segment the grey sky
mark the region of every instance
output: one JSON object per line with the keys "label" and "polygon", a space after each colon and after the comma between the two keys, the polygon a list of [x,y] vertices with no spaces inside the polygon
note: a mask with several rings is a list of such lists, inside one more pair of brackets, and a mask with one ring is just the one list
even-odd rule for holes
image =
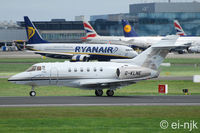
{"label": "grey sky", "polygon": [[[0,12],[0,21],[4,21],[4,20],[8,21],[12,20],[13,21],[19,21],[23,20],[23,16],[29,16],[31,20],[35,21],[36,20],[42,21],[49,20],[53,18],[64,18],[67,20],[74,20],[74,16],[85,15],[88,20],[90,15],[93,15],[109,14],[118,13],[128,13],[129,11],[129,4],[137,3],[141,1],[145,2],[160,1],[168,1],[166,0],[0,0],[1,5]],[[191,0],[184,0],[187,1],[193,1]],[[173,1],[177,1],[175,0],[170,0]]]}

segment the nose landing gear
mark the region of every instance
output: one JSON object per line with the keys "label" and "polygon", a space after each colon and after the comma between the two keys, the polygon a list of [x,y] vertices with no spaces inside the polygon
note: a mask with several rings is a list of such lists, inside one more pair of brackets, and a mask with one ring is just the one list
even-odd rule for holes
{"label": "nose landing gear", "polygon": [[31,97],[32,97],[36,96],[36,92],[34,90],[34,86],[32,86],[32,91],[29,92],[31,93],[29,93]]}

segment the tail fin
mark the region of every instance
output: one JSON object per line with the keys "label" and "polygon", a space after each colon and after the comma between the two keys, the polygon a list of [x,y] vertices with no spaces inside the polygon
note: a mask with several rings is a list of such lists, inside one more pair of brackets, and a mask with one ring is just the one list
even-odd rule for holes
{"label": "tail fin", "polygon": [[43,43],[49,43],[47,41],[43,40],[43,39],[36,28],[35,27],[34,25],[27,16],[24,16],[24,19],[26,31],[27,34],[28,44],[32,44]]}
{"label": "tail fin", "polygon": [[163,61],[167,55],[169,53],[170,49],[177,47],[177,45],[175,45],[176,41],[177,40],[179,36],[173,35],[165,37],[163,39],[156,44],[153,45],[137,56],[132,60],[133,63],[140,66],[148,68],[155,70],[159,70],[158,69],[160,65]]}
{"label": "tail fin", "polygon": [[139,36],[137,34],[131,26],[127,20],[122,20],[123,30],[125,38],[126,37],[134,37]]}
{"label": "tail fin", "polygon": [[83,39],[87,39],[89,37],[95,37],[99,36],[93,28],[89,23],[88,21],[83,21],[83,23],[84,29],[86,33],[86,37],[81,38]]}
{"label": "tail fin", "polygon": [[176,31],[176,35],[185,36],[186,36],[186,35],[180,24],[179,24],[178,20],[174,20],[174,26]]}

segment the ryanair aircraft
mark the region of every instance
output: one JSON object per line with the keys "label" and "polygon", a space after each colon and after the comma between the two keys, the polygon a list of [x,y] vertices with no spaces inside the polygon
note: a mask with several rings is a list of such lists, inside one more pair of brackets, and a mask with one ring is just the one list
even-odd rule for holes
{"label": "ryanair aircraft", "polygon": [[91,60],[108,61],[111,59],[129,59],[133,58],[138,55],[132,48],[125,46],[115,45],[95,44],[82,44],[62,43],[50,43],[43,39],[40,35],[38,31],[35,27],[33,23],[31,22],[27,16],[24,17],[24,18],[26,30],[27,31],[28,45],[25,47],[29,50],[35,51],[36,54],[40,54],[40,55],[48,57],[57,58],[71,59],[71,61],[87,61]]}

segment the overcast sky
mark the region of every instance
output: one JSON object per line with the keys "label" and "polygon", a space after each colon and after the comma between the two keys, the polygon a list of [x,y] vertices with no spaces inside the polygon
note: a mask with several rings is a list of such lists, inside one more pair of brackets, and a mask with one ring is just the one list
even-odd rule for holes
{"label": "overcast sky", "polygon": [[[84,15],[88,20],[90,15],[114,14],[117,13],[128,13],[129,11],[129,4],[137,3],[141,1],[145,2],[160,1],[168,1],[166,0],[0,0],[1,7],[0,8],[0,21],[11,21],[9,20],[16,21],[21,21],[23,20],[23,16],[29,16],[32,21],[47,21],[52,19],[53,18],[63,18],[67,20],[74,20],[74,16]],[[170,0],[173,1],[178,1],[176,0]],[[190,0],[184,0],[187,1],[192,1]],[[183,0],[178,0],[181,1]],[[198,1],[200,0],[195,0]]]}

